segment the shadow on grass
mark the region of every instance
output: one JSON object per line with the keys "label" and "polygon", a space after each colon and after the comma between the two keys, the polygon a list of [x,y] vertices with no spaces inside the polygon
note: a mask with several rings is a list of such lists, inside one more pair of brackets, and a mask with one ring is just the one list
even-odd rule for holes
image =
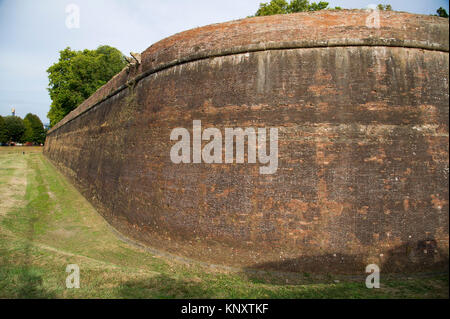
{"label": "shadow on grass", "polygon": [[160,275],[149,277],[144,280],[131,280],[124,283],[119,287],[118,296],[120,298],[131,298],[135,299],[146,298],[167,299],[180,298],[214,298],[215,295],[211,288],[206,286],[205,283],[192,281],[188,279],[176,279],[164,274],[160,274]]}
{"label": "shadow on grass", "polygon": [[[449,270],[449,252],[439,246],[434,238],[429,238],[420,241],[405,243],[391,249],[381,258],[379,266],[381,271],[385,273],[418,273],[441,272]],[[348,274],[359,274],[364,275],[367,264],[368,255],[334,254],[322,254],[324,255],[303,256],[286,260],[260,263],[251,266],[247,269],[251,274],[251,270],[265,270],[277,272],[295,273]]]}
{"label": "shadow on grass", "polygon": [[[204,279],[186,276],[174,277],[164,274],[149,277],[143,280],[131,280],[123,283],[119,286],[117,294],[120,298],[301,298],[424,298],[435,297],[442,298],[448,296],[444,289],[448,284],[448,276],[444,278],[437,278],[437,272],[448,270],[448,252],[437,247],[436,243],[432,238],[421,241],[408,243],[397,247],[388,252],[380,266],[383,275],[394,274],[385,277],[383,284],[388,289],[378,290],[365,288],[365,260],[367,256],[328,254],[320,256],[301,257],[288,260],[258,264],[250,267],[239,273],[218,275]],[[430,273],[431,280],[422,282],[419,278],[414,279],[408,278],[415,274],[419,277]]]}
{"label": "shadow on grass", "polygon": [[194,282],[184,279],[174,279],[164,274],[144,279],[127,281],[121,285],[116,293],[117,298],[134,299],[152,298],[157,299],[213,299],[217,298],[234,299],[273,299],[332,299],[399,298],[449,298],[445,288],[445,279],[439,278],[424,282],[419,280],[405,281],[384,281],[381,289],[367,289],[363,281],[341,282],[334,282],[323,284],[310,284],[282,286],[255,285],[244,280],[237,284],[233,281],[227,284],[226,281],[212,282]]}
{"label": "shadow on grass", "polygon": [[6,266],[2,266],[0,273],[0,282],[3,282],[4,289],[7,296],[3,297],[26,299],[47,299],[57,297],[54,293],[47,290],[43,287],[43,279],[41,271],[39,268],[30,267],[26,265],[15,266],[10,265]]}

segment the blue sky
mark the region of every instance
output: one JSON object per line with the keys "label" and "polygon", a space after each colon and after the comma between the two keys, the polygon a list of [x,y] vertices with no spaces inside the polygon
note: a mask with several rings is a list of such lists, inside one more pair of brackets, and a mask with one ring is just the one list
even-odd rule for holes
{"label": "blue sky", "polygon": [[[254,14],[260,2],[269,2],[260,0],[150,0],[146,1],[134,0],[73,0],[69,1],[45,0],[0,0],[0,116],[9,115],[13,106],[16,110],[16,115],[23,117],[30,112],[38,115],[44,123],[48,123],[47,114],[51,101],[47,92],[48,81],[46,69],[58,60],[59,51],[69,46],[73,49],[81,50],[85,48],[94,49],[100,45],[107,44],[116,47],[128,56],[130,51],[141,52],[153,43],[178,32],[200,26],[242,18]],[[394,10],[426,14],[434,14],[437,8],[442,7],[449,11],[448,1],[431,0],[427,1],[405,1],[395,0],[387,1],[329,0],[330,7],[339,6],[346,8],[366,8],[369,4],[388,3],[392,5]],[[80,28],[68,29],[65,24],[67,16],[64,8],[73,2],[80,8]]]}

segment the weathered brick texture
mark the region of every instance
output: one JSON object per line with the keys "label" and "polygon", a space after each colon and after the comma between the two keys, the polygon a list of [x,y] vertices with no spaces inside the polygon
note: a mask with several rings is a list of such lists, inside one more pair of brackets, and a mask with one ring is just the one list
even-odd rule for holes
{"label": "weathered brick texture", "polygon": [[[385,271],[427,271],[448,268],[448,134],[449,90],[448,19],[394,12],[380,12],[380,28],[366,27],[367,11],[344,10],[254,18],[213,25],[180,33],[156,43],[142,53],[142,65],[124,70],[95,93],[48,133],[44,152],[47,157],[66,174],[107,220],[121,232],[154,248],[208,262],[245,267],[297,271],[362,273],[368,263],[376,263]],[[259,175],[259,164],[173,164],[170,159],[170,131],[178,126],[192,130],[192,120],[201,120],[204,128],[217,126],[223,133],[225,127],[279,127],[279,166],[275,175]]]}

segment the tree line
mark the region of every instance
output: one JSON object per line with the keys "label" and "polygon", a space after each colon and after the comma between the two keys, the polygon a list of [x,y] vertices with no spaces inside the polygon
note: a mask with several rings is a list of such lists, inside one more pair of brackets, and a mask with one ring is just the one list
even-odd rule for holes
{"label": "tree line", "polygon": [[31,143],[35,145],[39,145],[44,143],[46,135],[46,131],[41,121],[38,116],[28,112],[24,119],[13,115],[4,117],[0,116],[0,145],[10,144],[11,142],[18,143]]}
{"label": "tree line", "polygon": [[[329,3],[323,1],[317,2],[309,2],[309,0],[292,0],[289,2],[285,0],[272,0],[268,3],[264,2],[259,4],[259,8],[255,14],[255,16],[263,16],[279,14],[286,14],[300,12],[309,12],[323,10],[327,9],[330,10],[341,10],[341,7],[336,7],[332,8],[328,7]],[[378,10],[387,11],[393,11],[391,4],[378,4],[377,6]],[[440,8],[436,10],[437,16],[448,18],[448,14],[444,8],[440,7]]]}

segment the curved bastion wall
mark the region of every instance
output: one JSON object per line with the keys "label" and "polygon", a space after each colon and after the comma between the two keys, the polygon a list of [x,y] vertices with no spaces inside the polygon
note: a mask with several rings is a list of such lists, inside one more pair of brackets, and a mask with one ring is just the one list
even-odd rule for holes
{"label": "curved bastion wall", "polygon": [[[357,10],[325,11],[252,18],[207,26],[180,33],[154,44],[142,53],[142,63],[124,69],[50,130],[45,143],[44,154],[68,177],[111,225],[128,237],[162,251],[209,263],[248,268],[305,272],[361,273],[369,263],[376,263],[384,272],[437,270],[448,268],[448,166],[449,60],[448,19],[404,13]],[[169,139],[174,128],[186,128],[192,138],[194,120],[201,121],[201,129],[216,128],[223,134],[227,128],[278,128],[278,162],[274,174],[260,174],[261,163],[251,163],[246,151],[244,163],[173,163],[170,153],[177,141]]]}

